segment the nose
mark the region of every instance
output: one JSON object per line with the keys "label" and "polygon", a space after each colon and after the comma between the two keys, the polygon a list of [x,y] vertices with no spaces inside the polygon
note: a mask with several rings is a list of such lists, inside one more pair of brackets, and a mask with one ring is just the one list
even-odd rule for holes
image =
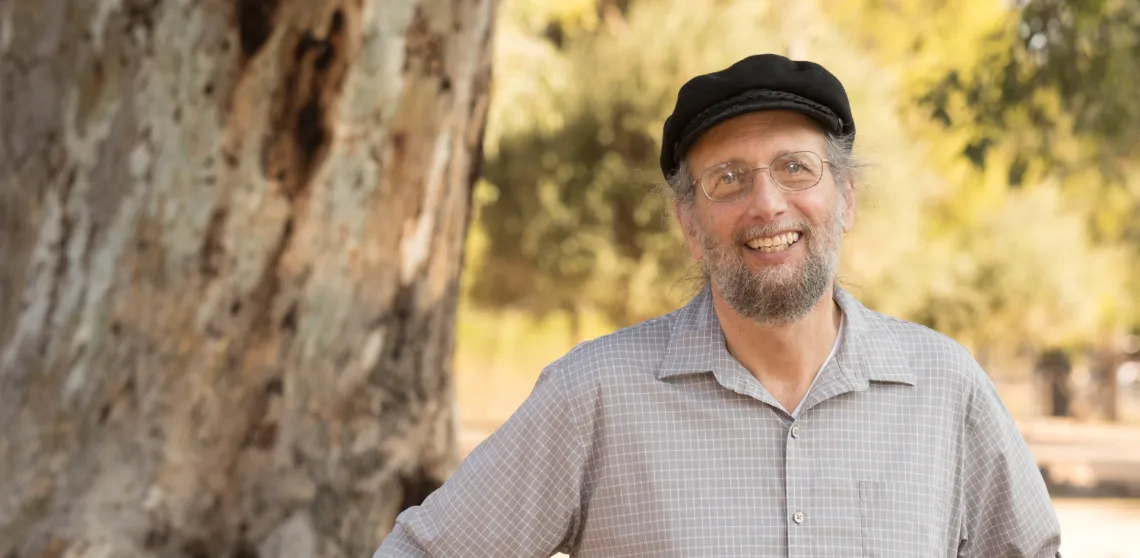
{"label": "nose", "polygon": [[748,200],[748,208],[751,215],[759,218],[764,221],[770,221],[784,213],[787,209],[788,204],[785,192],[774,183],[767,169],[755,171],[753,175],[754,185]]}

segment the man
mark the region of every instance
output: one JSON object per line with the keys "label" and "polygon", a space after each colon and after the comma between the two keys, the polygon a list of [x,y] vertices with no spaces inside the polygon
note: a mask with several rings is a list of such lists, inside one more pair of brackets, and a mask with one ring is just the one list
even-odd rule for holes
{"label": "man", "polygon": [[953,557],[1059,557],[1059,527],[1040,473],[989,379],[963,347],[934,331],[871,311],[834,283],[842,236],[853,225],[855,204],[851,149],[855,128],[843,85],[820,65],[762,54],[685,83],[664,129],[660,166],[675,194],[675,210],[693,256],[700,261],[708,279],[706,287],[682,309],[583,344],[548,366],[520,409],[469,456],[457,473],[421,505],[404,512],[375,556],[545,557],[559,551],[582,557],[835,557],[874,556]]}

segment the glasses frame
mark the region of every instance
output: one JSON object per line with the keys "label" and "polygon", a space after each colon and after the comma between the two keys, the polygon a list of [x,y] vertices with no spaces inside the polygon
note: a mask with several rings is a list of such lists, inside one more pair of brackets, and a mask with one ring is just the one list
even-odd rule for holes
{"label": "glasses frame", "polygon": [[805,191],[815,187],[822,181],[823,174],[822,169],[818,179],[812,185],[797,189],[789,189],[777,179],[771,171],[773,165],[777,160],[792,155],[808,153],[819,159],[822,164],[832,165],[831,162],[813,151],[803,150],[781,154],[774,158],[767,166],[749,167],[748,174],[750,185],[735,198],[715,199],[708,193],[705,184],[705,175],[713,169],[736,163],[732,161],[716,164],[704,169],[696,181],[702,192],[709,201],[715,203],[731,203],[748,197],[754,189],[756,181],[752,178],[757,170],[767,170],[770,181],[783,191],[792,193]]}

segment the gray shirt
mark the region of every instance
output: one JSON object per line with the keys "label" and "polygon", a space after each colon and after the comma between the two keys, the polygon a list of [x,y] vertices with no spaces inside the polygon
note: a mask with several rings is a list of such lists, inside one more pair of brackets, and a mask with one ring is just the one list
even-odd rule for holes
{"label": "gray shirt", "polygon": [[841,288],[834,295],[846,318],[843,342],[817,378],[795,419],[729,354],[707,288],[680,310],[580,345],[542,371],[531,395],[508,421],[471,452],[458,471],[420,506],[404,511],[374,557],[547,557],[559,551],[582,557],[773,557],[808,558],[869,556],[946,557],[1059,557],[1059,527],[1042,476],[989,378],[965,348],[935,331],[869,310]]}

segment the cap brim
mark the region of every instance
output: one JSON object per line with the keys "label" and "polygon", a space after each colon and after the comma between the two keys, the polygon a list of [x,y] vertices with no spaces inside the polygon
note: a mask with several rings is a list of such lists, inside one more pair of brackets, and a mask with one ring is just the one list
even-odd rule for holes
{"label": "cap brim", "polygon": [[703,133],[720,123],[743,114],[765,110],[789,110],[801,113],[817,122],[828,132],[838,134],[843,130],[841,119],[828,108],[802,97],[790,93],[764,90],[753,90],[714,105],[701,113],[689,123],[678,138],[674,151],[675,158],[679,159],[700,137]]}

